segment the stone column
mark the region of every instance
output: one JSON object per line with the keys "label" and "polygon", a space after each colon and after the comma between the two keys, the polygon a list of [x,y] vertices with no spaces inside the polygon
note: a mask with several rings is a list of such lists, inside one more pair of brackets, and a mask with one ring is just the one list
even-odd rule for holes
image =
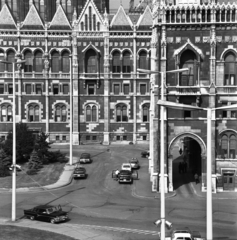
{"label": "stone column", "polygon": [[137,67],[137,60],[136,62],[137,56],[137,49],[136,45],[137,41],[136,36],[136,25],[134,25],[133,28],[133,107],[134,105],[133,110],[133,143],[136,144],[137,140],[137,105],[137,101],[136,97],[137,93],[136,89],[137,89],[136,85]]}

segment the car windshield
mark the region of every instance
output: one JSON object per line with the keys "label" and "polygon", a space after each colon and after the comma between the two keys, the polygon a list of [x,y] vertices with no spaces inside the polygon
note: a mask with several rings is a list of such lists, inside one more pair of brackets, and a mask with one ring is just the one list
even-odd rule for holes
{"label": "car windshield", "polygon": [[55,206],[47,209],[47,213],[50,214],[54,212],[59,211],[61,210],[61,206]]}
{"label": "car windshield", "polygon": [[88,158],[90,157],[90,154],[86,153],[82,153],[81,156],[81,157]]}
{"label": "car windshield", "polygon": [[78,172],[85,172],[85,169],[81,168],[76,168],[75,171]]}

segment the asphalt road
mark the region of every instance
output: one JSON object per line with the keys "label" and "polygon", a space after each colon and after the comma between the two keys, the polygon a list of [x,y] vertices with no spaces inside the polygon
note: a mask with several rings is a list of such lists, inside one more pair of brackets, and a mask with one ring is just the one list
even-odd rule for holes
{"label": "asphalt road", "polygon": [[[160,204],[159,199],[145,198],[138,198],[131,194],[136,185],[136,181],[133,185],[127,185],[120,184],[111,178],[112,170],[120,167],[122,163],[133,157],[138,157],[142,168],[147,168],[147,160],[139,158],[142,147],[138,149],[136,146],[119,147],[110,147],[110,152],[104,147],[96,148],[85,146],[86,152],[90,152],[93,158],[93,163],[85,165],[88,175],[88,179],[73,180],[72,184],[60,189],[35,193],[17,193],[17,218],[23,217],[23,209],[27,209],[39,204],[59,204],[66,210],[70,212],[70,222],[66,223],[69,228],[76,228],[80,225],[86,228],[93,228],[109,232],[113,235],[113,239],[146,240],[158,239],[158,230],[153,222],[159,218],[160,214],[159,208]],[[177,195],[173,198],[166,199],[166,218],[177,228],[182,228],[186,226],[192,230],[199,231],[203,237],[206,233],[206,204],[205,199],[201,199],[194,195],[188,184],[182,184],[186,180],[181,177],[176,180],[181,182],[181,187],[177,190]],[[237,205],[236,201],[230,200],[213,200],[213,221],[214,235],[218,240],[223,239],[237,239],[237,228],[236,224],[237,216]],[[1,193],[0,210],[0,217],[11,217],[11,193]],[[83,150],[81,148],[74,151],[73,156],[79,155]]]}

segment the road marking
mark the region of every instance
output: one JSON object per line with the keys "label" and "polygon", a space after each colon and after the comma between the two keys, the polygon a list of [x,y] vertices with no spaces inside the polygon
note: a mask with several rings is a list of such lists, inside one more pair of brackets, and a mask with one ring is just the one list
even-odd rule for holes
{"label": "road marking", "polygon": [[122,232],[134,233],[138,234],[151,235],[159,235],[159,232],[157,231],[142,230],[136,229],[122,228],[116,227],[102,226],[94,225],[90,225],[78,224],[80,225],[72,224],[63,224],[66,225],[69,227],[78,228],[82,227],[85,228],[91,228],[101,230],[113,231]]}

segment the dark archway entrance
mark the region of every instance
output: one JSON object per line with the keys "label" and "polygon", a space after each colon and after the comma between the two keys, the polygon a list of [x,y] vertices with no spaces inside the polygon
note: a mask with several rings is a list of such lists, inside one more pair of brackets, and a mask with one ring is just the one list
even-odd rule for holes
{"label": "dark archway entrance", "polygon": [[196,172],[200,176],[202,176],[202,166],[206,159],[206,147],[204,143],[200,137],[194,134],[190,133],[181,134],[171,141],[169,148],[169,167],[168,171],[169,181],[169,191],[177,190],[181,185],[186,184],[194,180],[194,175]]}

